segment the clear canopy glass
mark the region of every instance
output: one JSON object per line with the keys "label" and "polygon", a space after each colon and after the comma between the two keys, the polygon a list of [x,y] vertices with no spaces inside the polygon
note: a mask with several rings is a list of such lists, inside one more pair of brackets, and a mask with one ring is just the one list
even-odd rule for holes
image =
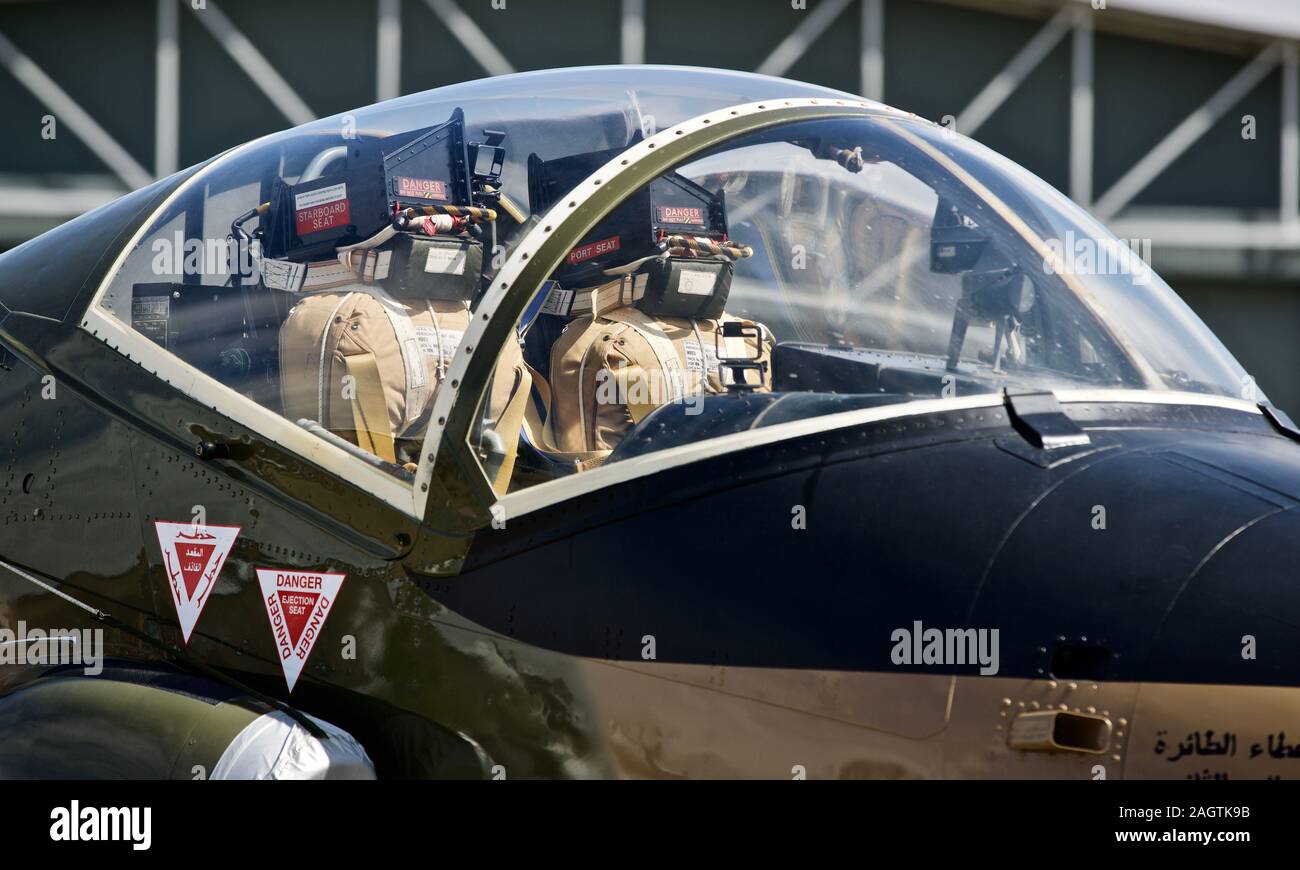
{"label": "clear canopy glass", "polygon": [[[1221,344],[1142,259],[1142,249],[1117,240],[1077,207],[1028,173],[973,142],[925,122],[884,112],[858,117],[794,121],[732,138],[678,165],[627,198],[582,239],[547,282],[519,325],[526,360],[549,387],[547,406],[523,441],[542,461],[520,461],[517,486],[708,438],[868,406],[1024,390],[1195,391],[1239,398],[1250,380]],[[748,348],[724,353],[726,323],[756,323]],[[567,155],[552,173],[559,176],[582,155]]]}
{"label": "clear canopy glass", "polygon": [[[796,97],[862,100],[823,88],[755,75],[685,68],[603,67],[521,74],[440,88],[315,122],[244,145],[204,166],[145,224],[95,304],[191,368],[315,433],[379,455],[384,469],[412,480],[432,400],[480,293],[560,189],[582,179],[539,169],[565,159],[614,153],[690,117],[737,104]],[[1012,386],[1036,389],[1104,388],[1195,391],[1240,398],[1253,386],[1229,352],[1132,249],[1035,176],[967,138],[882,108],[868,116],[791,122],[720,143],[663,176],[717,204],[709,227],[666,230],[663,216],[694,214],[680,202],[628,229],[626,210],[617,231],[635,234],[625,262],[606,257],[610,237],[599,228],[572,256],[599,256],[601,272],[559,273],[540,292],[579,290],[673,260],[725,261],[728,280],[682,293],[726,293],[707,319],[757,322],[763,328],[762,384],[741,384],[718,370],[716,350],[692,391],[718,397],[801,394],[766,421],[816,416],[868,400],[872,405],[985,393]],[[340,339],[320,324],[319,356],[300,314],[323,292],[340,305],[326,312],[377,341],[421,348],[385,369],[385,347],[365,345],[377,366],[330,367]],[[421,283],[396,274],[399,242],[438,247],[438,272],[457,275],[460,296],[420,296]],[[647,419],[638,411],[608,444],[616,461],[625,438],[641,453],[704,436],[705,429],[664,426],[670,412]],[[445,179],[393,168],[440,137],[453,125],[464,164]],[[539,377],[547,377],[557,330],[535,329],[521,322],[524,354]],[[383,392],[389,419],[372,433],[377,405],[346,391],[357,371]],[[312,287],[307,269],[341,264],[350,274]],[[440,223],[401,223],[421,201]],[[393,273],[381,272],[367,257],[393,251]],[[687,370],[709,354],[697,334],[695,356],[679,361]],[[495,218],[455,217],[468,209],[491,207]],[[379,301],[369,310],[348,301],[355,292]],[[588,458],[556,466],[570,471],[598,466]],[[293,351],[295,385],[287,385],[286,347]],[[553,389],[553,404],[588,400]],[[654,311],[629,299],[649,319],[681,317]],[[518,413],[484,412],[515,427]],[[331,415],[324,397],[331,390],[343,397]],[[372,187],[379,209],[357,199]],[[312,398],[304,412],[294,395]],[[521,450],[545,447],[525,438]]]}
{"label": "clear canopy glass", "polygon": [[[256,140],[212,161],[179,197],[154,216],[115,277],[101,304],[126,319],[132,282],[169,280],[208,283],[223,282],[234,267],[220,255],[235,219],[266,201],[274,180],[296,183],[304,177],[327,177],[350,144],[388,138],[443,123],[461,108],[467,140],[483,140],[485,129],[504,132],[504,156],[498,187],[526,216],[530,216],[527,166],[531,154],[545,160],[566,155],[621,148],[694,116],[731,105],[779,97],[827,97],[861,99],[826,88],[755,74],[689,68],[620,66],[561,69],[482,79],[414,94],[320,120]],[[489,264],[500,265],[528,224],[502,229]],[[176,256],[159,257],[163,241],[170,255],[178,231],[182,242],[211,252],[192,255],[187,266],[183,247]]]}

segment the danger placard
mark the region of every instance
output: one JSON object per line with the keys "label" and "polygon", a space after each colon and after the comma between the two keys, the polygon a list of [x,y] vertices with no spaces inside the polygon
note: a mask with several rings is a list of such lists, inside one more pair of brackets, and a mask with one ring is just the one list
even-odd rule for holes
{"label": "danger placard", "polygon": [[414,198],[444,200],[448,199],[447,183],[443,180],[395,176],[396,193],[399,198]]}
{"label": "danger placard", "polygon": [[236,526],[219,526],[157,521],[155,526],[170,590],[185,644],[189,638],[214,587],[222,567],[242,527]]}
{"label": "danger placard", "polygon": [[319,573],[270,568],[257,568],[257,575],[277,652],[289,691],[293,689],[317,640],[345,578],[342,573]]}
{"label": "danger placard", "polygon": [[659,210],[659,221],[663,223],[701,225],[705,223],[703,210],[698,207],[670,206],[661,206]]}

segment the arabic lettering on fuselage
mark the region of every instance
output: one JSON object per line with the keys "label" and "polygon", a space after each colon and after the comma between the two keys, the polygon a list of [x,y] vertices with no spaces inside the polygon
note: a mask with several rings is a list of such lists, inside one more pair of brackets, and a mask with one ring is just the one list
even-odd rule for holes
{"label": "arabic lettering on fuselage", "polygon": [[[1173,762],[1190,755],[1207,756],[1236,755],[1237,743],[1236,735],[1231,732],[1224,732],[1216,739],[1214,729],[1190,732],[1185,739],[1177,745],[1178,754],[1167,756],[1166,760]],[[1168,746],[1163,736],[1167,731],[1158,731],[1154,752],[1158,755],[1164,755]]]}
{"label": "arabic lettering on fuselage", "polygon": [[[1176,754],[1166,752],[1171,748],[1165,738],[1167,732],[1163,730],[1157,732],[1157,740],[1154,747],[1154,754],[1164,756],[1167,761],[1174,762],[1188,756],[1225,756],[1235,757],[1237,753],[1237,735],[1232,732],[1223,732],[1217,736],[1214,728],[1191,732],[1175,746]],[[1286,739],[1286,732],[1282,730],[1267,735],[1266,744],[1257,742],[1251,744],[1248,758],[1252,759],[1267,753],[1269,757],[1276,759],[1300,759],[1300,743],[1289,743]]]}

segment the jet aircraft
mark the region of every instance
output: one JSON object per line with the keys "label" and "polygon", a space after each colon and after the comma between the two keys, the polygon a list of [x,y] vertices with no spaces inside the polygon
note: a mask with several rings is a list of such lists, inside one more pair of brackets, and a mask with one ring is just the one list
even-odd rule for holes
{"label": "jet aircraft", "polygon": [[417,93],[257,139],[133,193],[0,255],[0,618],[0,775],[15,777],[191,778],[258,777],[1272,778],[1300,772],[1300,589],[1291,566],[1300,535],[1300,433],[1160,276],[1077,205],[1014,163],[941,126],[858,96],[769,77],[691,68],[607,67],[518,74]]}

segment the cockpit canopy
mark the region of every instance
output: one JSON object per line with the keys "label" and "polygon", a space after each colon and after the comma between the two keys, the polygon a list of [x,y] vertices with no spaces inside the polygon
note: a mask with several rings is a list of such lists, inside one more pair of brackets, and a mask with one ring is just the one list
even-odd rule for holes
{"label": "cockpit canopy", "polygon": [[[763,100],[807,98],[851,102],[855,110],[836,117],[790,118],[710,141],[630,192],[576,237],[564,260],[528,295],[487,392],[457,400],[480,403],[473,445],[498,493],[643,453],[772,421],[809,418],[858,407],[994,393],[1003,389],[1188,391],[1256,400],[1252,383],[1214,336],[1135,252],[1044,182],[967,138],[847,94],[759,76],[689,69],[620,67],[532,73],[474,82],[409,96],[263,138],[215,159],[170,197],[131,242],[91,305],[137,341],[150,343],[203,387],[269,412],[410,484],[422,462],[434,399],[493,279],[529,234],[558,232],[567,214],[542,219],[595,171],[665,129],[702,114]],[[613,366],[618,384],[659,379],[667,391],[634,403],[614,390],[612,413],[584,391],[590,373],[573,336],[604,317],[641,350],[590,358]],[[546,428],[567,414],[579,420],[581,448],[558,449],[565,435]],[[694,396],[716,410],[695,423],[671,408]],[[576,380],[556,369],[574,363]]]}

